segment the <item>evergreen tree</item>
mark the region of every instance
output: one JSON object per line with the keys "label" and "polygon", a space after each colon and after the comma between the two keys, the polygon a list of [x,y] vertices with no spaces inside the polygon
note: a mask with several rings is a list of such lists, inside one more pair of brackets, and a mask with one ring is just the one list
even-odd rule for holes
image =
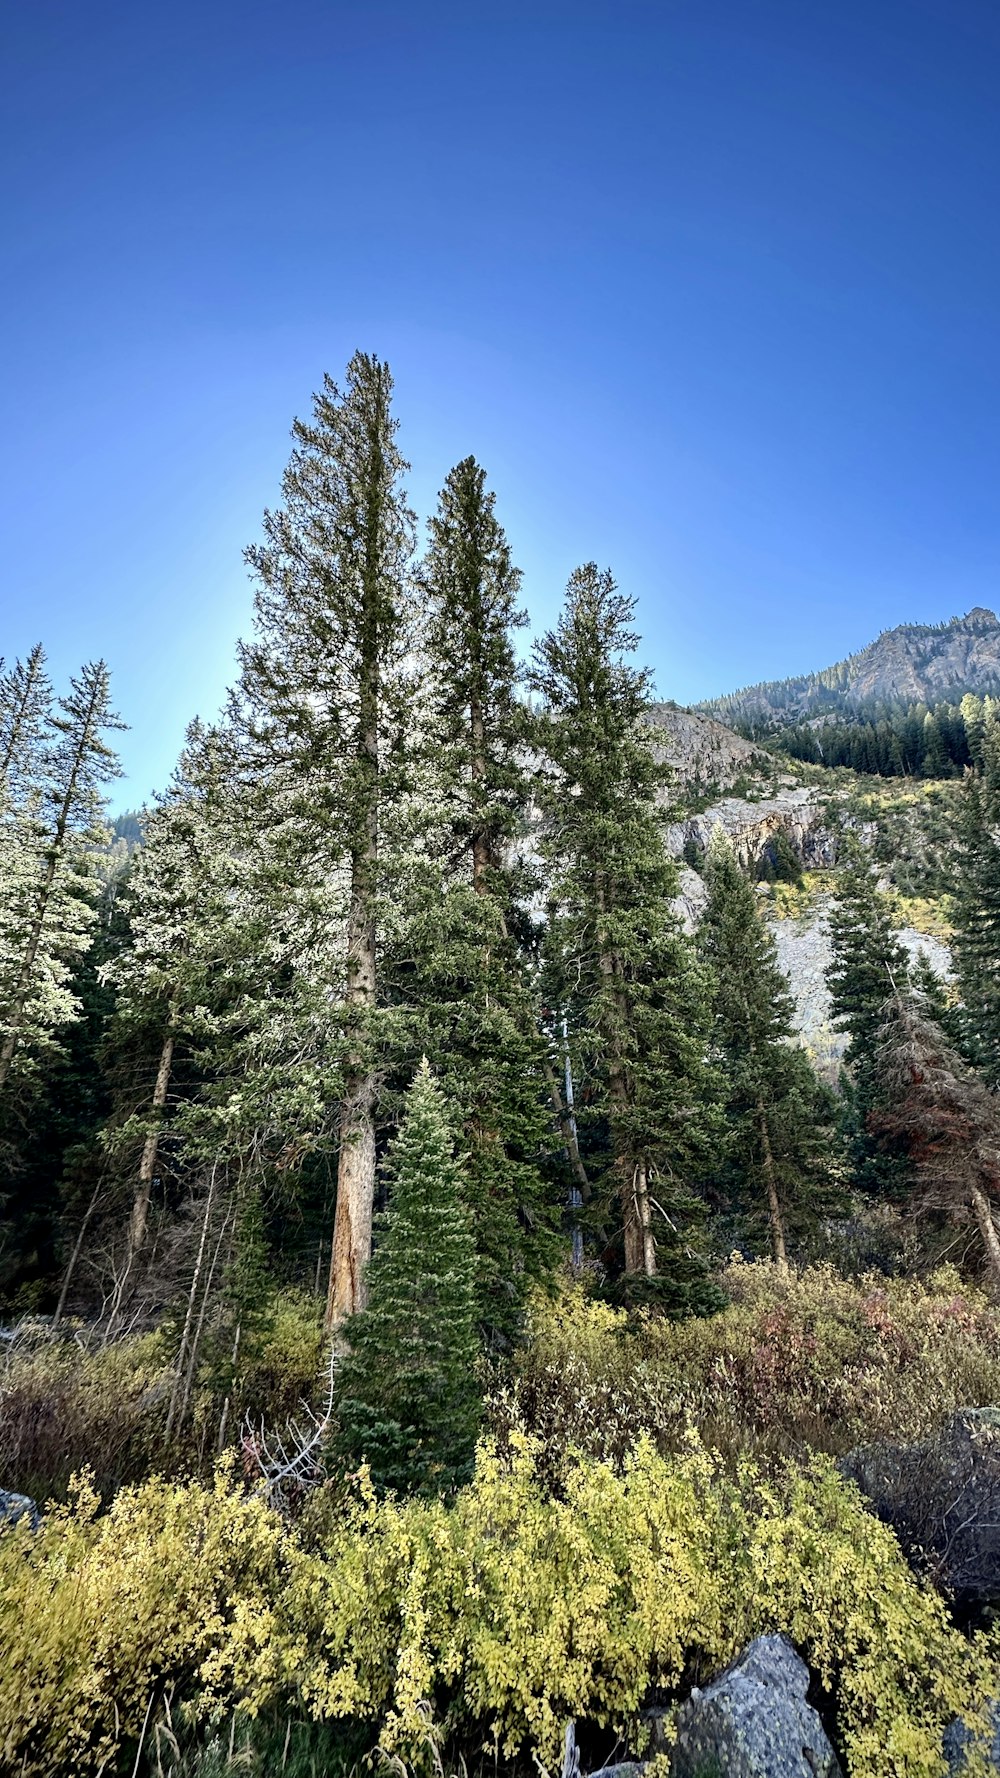
{"label": "evergreen tree", "polygon": [[1000,802],[993,788],[991,768],[992,741],[989,735],[984,744],[984,776],[970,778],[964,787],[959,817],[954,877],[954,930],[952,953],[960,1004],[953,1021],[963,1054],[978,1067],[989,1087],[1000,1087]]}
{"label": "evergreen tree", "polygon": [[90,947],[99,890],[96,856],[102,842],[103,786],[119,773],[115,756],[105,739],[106,731],[124,727],[111,708],[108,668],[102,661],[85,666],[48,721],[49,733],[38,757],[44,778],[14,818],[16,830],[0,886],[0,1094],[4,1095],[16,1056],[31,1053],[51,1041],[53,1030],[79,1014],[79,1004],[67,987],[72,960]]}
{"label": "evergreen tree", "polygon": [[462,1485],[470,1476],[482,1405],[476,1383],[476,1258],[469,1218],[462,1200],[460,1169],[454,1158],[444,1098],[424,1062],[409,1093],[401,1128],[392,1146],[388,1211],[379,1219],[377,1242],[369,1265],[366,1308],[353,1316],[345,1328],[348,1350],[338,1366],[336,1454],[346,1463],[367,1462],[378,1489],[441,1495]]}
{"label": "evergreen tree", "polygon": [[529,792],[511,631],[525,621],[516,601],[520,582],[481,467],[468,457],[449,474],[430,528],[430,546],[421,571],[427,611],[425,642],[429,694],[425,735],[428,775],[426,868],[417,874],[402,938],[408,969],[400,974],[400,991],[410,1005],[412,1040],[430,1059],[451,1103],[462,1109],[465,1192],[476,1238],[481,1325],[489,1337],[507,1342],[516,1335],[527,1281],[549,1269],[555,1256],[551,1115],[546,1106],[546,1056],[531,995],[524,896],[532,886],[514,844],[524,829]]}
{"label": "evergreen tree", "polygon": [[537,793],[543,814],[542,848],[552,875],[547,955],[549,1005],[566,1008],[583,1122],[595,1147],[605,1133],[604,1175],[617,1203],[628,1293],[656,1295],[674,1309],[707,1305],[712,1292],[691,1240],[701,1209],[692,1187],[721,1131],[720,1083],[706,1056],[710,1024],[709,983],[672,909],[678,875],[663,843],[665,768],[657,761],[644,717],[650,700],[649,676],[627,660],[638,642],[631,624],[634,603],[619,593],[612,576],[589,563],[572,574],[559,624],[537,644],[531,684],[543,704],[533,729],[540,760]]}
{"label": "evergreen tree", "polygon": [[17,661],[7,673],[0,673],[0,810],[4,810],[40,791],[44,769],[43,748],[49,729],[52,701],[52,688],[46,669],[46,658],[41,643],[32,648],[24,662]]}
{"label": "evergreen tree", "polygon": [[807,1231],[820,1213],[836,1208],[833,1169],[833,1107],[804,1054],[794,1042],[793,1002],[786,979],[778,964],[774,938],[761,918],[753,888],[741,872],[726,836],[718,828],[709,846],[706,863],[708,900],[699,934],[699,947],[715,983],[713,1043],[726,1083],[729,1138],[722,1181],[754,1219],[767,1222],[774,1261],[785,1267],[789,1235]]}
{"label": "evergreen tree", "polygon": [[838,876],[829,925],[833,956],[827,975],[834,1025],[849,1035],[845,1058],[849,1072],[857,1159],[862,1171],[870,1149],[865,1134],[865,1122],[876,1101],[875,1057],[887,996],[904,988],[908,978],[908,956],[897,935],[897,924],[888,898],[879,887],[878,867],[871,855],[852,839],[845,848],[845,863]]}
{"label": "evergreen tree", "polygon": [[264,517],[265,542],[246,553],[257,579],[255,641],[243,647],[241,692],[247,751],[269,793],[262,817],[283,832],[290,880],[321,885],[344,880],[345,902],[338,956],[332,957],[327,997],[338,1004],[343,1038],[337,1197],[327,1317],[333,1329],[362,1304],[374,1198],[379,1057],[373,1014],[380,998],[378,933],[381,858],[387,807],[400,779],[402,706],[411,636],[409,579],[414,523],[400,484],[406,465],[397,449],[389,368],[374,357],[359,353],[351,360],[343,393],[328,377],[314,401],[312,423],[295,421],[293,452],[282,481],[283,506]]}

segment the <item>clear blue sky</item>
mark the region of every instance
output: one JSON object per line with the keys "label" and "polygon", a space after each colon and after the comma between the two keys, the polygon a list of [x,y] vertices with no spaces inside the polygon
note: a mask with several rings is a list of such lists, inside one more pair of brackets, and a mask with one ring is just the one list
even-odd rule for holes
{"label": "clear blue sky", "polygon": [[337,376],[356,345],[387,356],[394,369],[414,503],[424,516],[450,464],[471,450],[488,466],[537,624],[551,620],[571,567],[595,557],[638,597],[645,647],[662,694],[687,701],[757,679],[824,665],[900,620],[936,620],[1000,598],[1000,18],[995,0],[505,0],[492,6],[419,0],[171,0],[171,4],[14,0],[2,22],[4,597],[0,649],[10,657],[41,637],[60,677],[85,657],[107,656],[127,721],[125,802],[165,783],[189,716],[216,711],[251,604],[241,553],[276,494],[292,421],[327,368]]}

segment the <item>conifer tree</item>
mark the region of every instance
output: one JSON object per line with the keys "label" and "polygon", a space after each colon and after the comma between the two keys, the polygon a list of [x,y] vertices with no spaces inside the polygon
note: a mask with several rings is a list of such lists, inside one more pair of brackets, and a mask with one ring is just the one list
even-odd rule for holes
{"label": "conifer tree", "polygon": [[582,1115],[594,1140],[602,1126],[607,1135],[605,1176],[617,1202],[628,1292],[641,1296],[634,1280],[660,1280],[643,1288],[678,1310],[706,1302],[705,1273],[689,1240],[700,1210],[692,1186],[721,1131],[720,1082],[707,1057],[710,1017],[708,980],[672,909],[678,872],[664,850],[662,791],[668,774],[656,758],[644,717],[650,698],[649,675],[628,661],[638,642],[632,624],[634,602],[619,593],[611,574],[589,563],[572,574],[559,624],[538,643],[530,683],[542,702],[533,733],[540,758],[537,792],[543,815],[542,847],[551,872],[551,903],[547,942],[551,1004],[566,1006]]}
{"label": "conifer tree", "polygon": [[778,964],[774,937],[761,919],[754,890],[741,871],[728,841],[720,827],[711,839],[704,868],[709,898],[699,932],[699,947],[712,972],[714,984],[713,1044],[726,1084],[726,1110],[729,1135],[724,1167],[717,1177],[730,1186],[739,1203],[769,1228],[772,1256],[781,1267],[786,1266],[789,1235],[808,1229],[820,1212],[834,1208],[832,1103],[794,1039],[793,1004],[787,980]]}
{"label": "conifer tree", "polygon": [[477,1245],[480,1320],[488,1336],[506,1341],[516,1335],[526,1282],[546,1271],[554,1259],[554,1191],[545,1163],[552,1146],[551,1117],[545,1102],[545,1051],[533,1005],[524,950],[526,871],[515,851],[530,794],[521,731],[512,630],[525,621],[516,601],[520,582],[481,467],[469,457],[450,472],[430,527],[430,546],[420,575],[427,602],[425,645],[429,693],[425,721],[429,780],[427,869],[418,876],[404,936],[410,966],[400,984],[412,1012],[413,1039],[430,1059],[451,1103],[461,1108],[466,1190]]}
{"label": "conifer tree", "polygon": [[378,1489],[442,1495],[468,1480],[482,1407],[476,1383],[476,1258],[470,1222],[462,1197],[460,1169],[454,1158],[445,1102],[426,1062],[421,1065],[407,1099],[402,1125],[390,1152],[389,1207],[380,1219],[367,1282],[367,1306],[344,1327],[349,1349],[338,1366],[335,1452],[348,1464],[367,1463]]}
{"label": "conifer tree", "polygon": [[897,935],[897,924],[888,898],[879,885],[879,874],[874,858],[852,839],[845,849],[845,865],[839,874],[829,924],[833,959],[826,975],[831,997],[831,1012],[836,1027],[849,1035],[845,1058],[850,1075],[859,1159],[862,1165],[866,1151],[865,1122],[876,1100],[875,1057],[888,995],[905,987],[908,977],[908,957]]}
{"label": "conifer tree", "polygon": [[969,779],[963,789],[959,818],[954,875],[954,932],[952,954],[960,1004],[955,1015],[955,1028],[963,1053],[979,1069],[990,1088],[1000,1087],[1000,799],[995,791],[992,765],[995,748],[988,724],[984,748],[984,775]]}
{"label": "conifer tree", "polygon": [[[9,856],[10,875],[3,885],[0,930],[0,1096],[5,1092],[16,1055],[47,1041],[53,1029],[76,1015],[77,1003],[66,987],[71,959],[88,949],[99,888],[95,852],[102,838],[103,786],[119,773],[116,758],[105,738],[106,732],[124,726],[111,708],[109,674],[104,661],[86,665],[47,720],[49,733],[40,757],[43,779],[36,794],[31,795],[27,822]],[[21,744],[25,744],[22,698]]]}
{"label": "conifer tree", "polygon": [[294,448],[282,482],[283,506],[264,515],[265,543],[246,552],[257,579],[255,641],[243,647],[241,687],[247,746],[270,793],[264,818],[284,830],[290,879],[308,883],[344,881],[346,903],[337,957],[332,958],[327,996],[339,1003],[343,1040],[337,1196],[327,1316],[332,1329],[362,1305],[375,1189],[375,1124],[380,1068],[373,1018],[378,999],[380,857],[387,803],[400,762],[401,694],[411,639],[409,578],[414,523],[400,484],[406,466],[397,448],[390,370],[376,358],[358,352],[350,362],[343,392],[328,378],[314,399],[312,422],[294,422]]}
{"label": "conifer tree", "polygon": [[40,793],[44,769],[43,746],[49,729],[52,701],[52,688],[46,668],[46,658],[41,644],[35,644],[24,662],[17,661],[7,673],[0,673],[0,811]]}

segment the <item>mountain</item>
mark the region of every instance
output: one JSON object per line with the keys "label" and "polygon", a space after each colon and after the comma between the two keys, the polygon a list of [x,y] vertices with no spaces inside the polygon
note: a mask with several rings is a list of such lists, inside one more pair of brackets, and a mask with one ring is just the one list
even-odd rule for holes
{"label": "mountain", "polygon": [[1000,696],[1000,621],[992,611],[980,607],[940,625],[903,625],[883,633],[869,646],[824,670],[792,678],[753,685],[696,707],[728,724],[776,726],[831,716],[848,719],[892,706],[932,705],[958,701],[966,691]]}

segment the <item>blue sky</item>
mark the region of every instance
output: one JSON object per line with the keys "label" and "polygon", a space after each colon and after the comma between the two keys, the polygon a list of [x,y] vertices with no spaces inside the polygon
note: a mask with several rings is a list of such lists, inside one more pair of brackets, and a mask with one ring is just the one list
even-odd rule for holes
{"label": "blue sky", "polygon": [[954,0],[653,0],[339,4],[337,0],[175,0],[168,6],[21,0],[0,24],[3,214],[3,593],[0,651],[9,657],[42,638],[59,677],[99,653],[109,660],[125,720],[126,803],[165,783],[190,715],[212,715],[232,674],[234,638],[249,627],[251,591],[240,555],[276,494],[292,422],[326,369],[338,376],[356,345],[392,363],[415,507],[425,516],[451,463],[472,450],[489,469],[537,628],[551,620],[570,569],[595,557],[632,593],[660,693],[686,702],[757,679],[823,666],[898,621],[939,619],[1000,598],[1000,8]]}

